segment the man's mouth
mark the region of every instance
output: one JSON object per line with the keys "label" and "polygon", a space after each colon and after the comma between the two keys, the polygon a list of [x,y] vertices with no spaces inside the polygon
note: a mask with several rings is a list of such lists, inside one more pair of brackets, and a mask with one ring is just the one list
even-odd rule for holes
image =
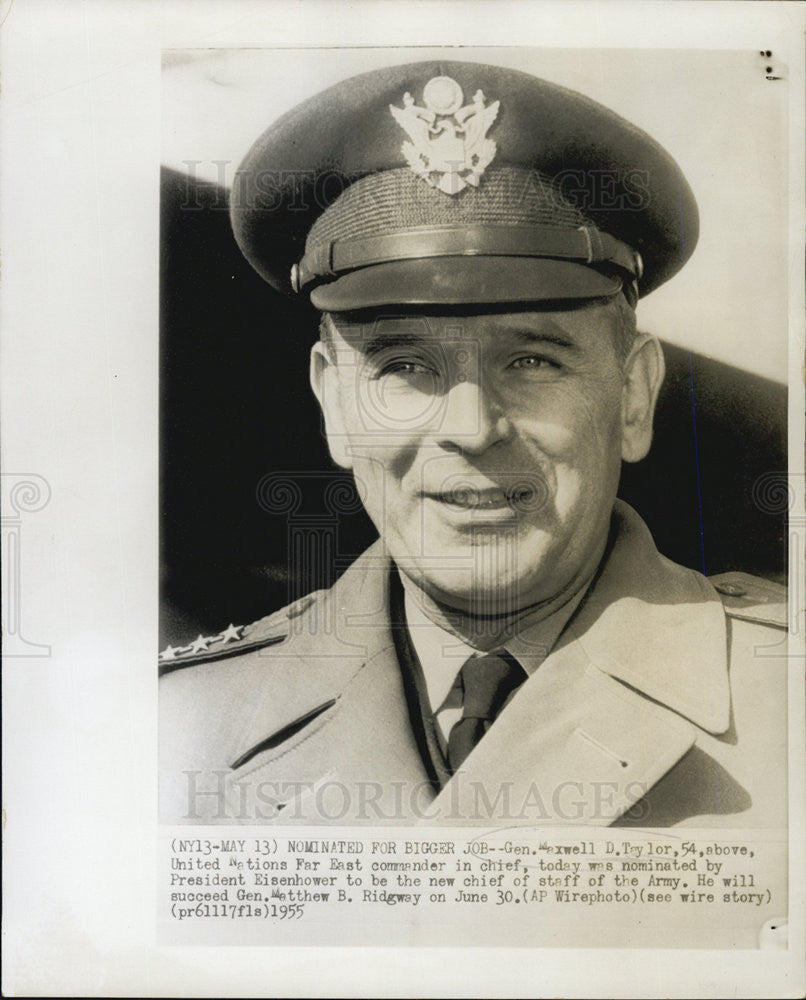
{"label": "man's mouth", "polygon": [[516,513],[536,509],[539,492],[545,497],[545,490],[539,491],[529,484],[515,484],[507,488],[499,487],[480,488],[467,484],[457,484],[449,489],[442,489],[425,495],[453,509],[469,511],[509,511]]}

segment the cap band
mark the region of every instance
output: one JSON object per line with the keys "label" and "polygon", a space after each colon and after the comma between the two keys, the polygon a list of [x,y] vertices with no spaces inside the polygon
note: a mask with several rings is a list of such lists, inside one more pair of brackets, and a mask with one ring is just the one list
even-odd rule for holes
{"label": "cap band", "polygon": [[641,256],[625,243],[591,226],[569,229],[552,226],[535,226],[492,224],[458,226],[416,227],[393,233],[349,237],[329,241],[309,250],[292,269],[292,286],[297,293],[316,281],[368,266],[394,261],[453,256],[505,256],[561,259],[594,265],[610,265],[618,268],[635,280],[641,277]]}

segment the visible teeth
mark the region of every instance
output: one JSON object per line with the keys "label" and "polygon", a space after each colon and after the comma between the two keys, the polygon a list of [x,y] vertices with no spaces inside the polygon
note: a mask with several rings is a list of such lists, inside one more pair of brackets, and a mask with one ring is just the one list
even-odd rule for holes
{"label": "visible teeth", "polygon": [[511,502],[512,498],[502,491],[491,493],[481,494],[465,490],[445,494],[444,501],[463,507],[486,508],[495,508]]}
{"label": "visible teeth", "polygon": [[543,492],[538,488],[525,482],[507,487],[477,489],[468,484],[458,484],[451,489],[447,489],[433,495],[446,504],[455,506],[465,510],[490,510],[508,507],[514,511],[525,513],[539,508]]}

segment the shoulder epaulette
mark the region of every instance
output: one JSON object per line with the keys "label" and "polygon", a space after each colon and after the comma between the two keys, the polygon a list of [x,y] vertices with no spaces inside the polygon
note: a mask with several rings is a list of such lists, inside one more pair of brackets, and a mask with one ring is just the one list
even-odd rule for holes
{"label": "shoulder epaulette", "polygon": [[787,587],[757,576],[741,572],[728,572],[709,577],[711,583],[720,595],[726,612],[731,617],[750,622],[763,624],[783,629],[788,627]]}
{"label": "shoulder epaulette", "polygon": [[281,643],[289,636],[289,621],[303,614],[325,591],[320,590],[311,593],[272,614],[245,626],[231,624],[216,635],[208,636],[199,635],[196,640],[181,646],[170,645],[159,653],[158,659],[160,675],[199,663],[224,659]]}

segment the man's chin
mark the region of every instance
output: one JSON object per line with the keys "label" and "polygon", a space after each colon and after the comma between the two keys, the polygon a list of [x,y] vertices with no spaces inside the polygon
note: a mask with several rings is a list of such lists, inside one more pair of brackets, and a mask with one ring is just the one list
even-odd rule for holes
{"label": "man's chin", "polygon": [[430,573],[421,570],[406,573],[412,581],[429,599],[447,608],[475,616],[486,617],[510,615],[552,597],[550,585],[544,596],[532,581],[501,578],[480,581],[478,577],[465,571]]}

